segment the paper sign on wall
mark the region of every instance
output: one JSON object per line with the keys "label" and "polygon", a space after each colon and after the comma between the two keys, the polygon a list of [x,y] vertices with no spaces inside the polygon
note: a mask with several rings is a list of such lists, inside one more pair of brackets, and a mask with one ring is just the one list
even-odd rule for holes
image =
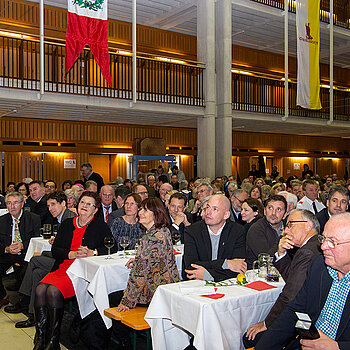
{"label": "paper sign on wall", "polygon": [[76,159],[64,159],[64,169],[75,169],[76,167]]}
{"label": "paper sign on wall", "polygon": [[294,170],[300,170],[300,163],[294,163]]}

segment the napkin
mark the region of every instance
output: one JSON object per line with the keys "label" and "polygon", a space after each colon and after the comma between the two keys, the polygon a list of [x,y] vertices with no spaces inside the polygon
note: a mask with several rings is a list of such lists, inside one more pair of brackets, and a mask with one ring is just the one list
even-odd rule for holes
{"label": "napkin", "polygon": [[183,284],[185,285],[180,285],[180,289],[182,294],[185,295],[206,295],[215,294],[215,290],[213,286],[194,286]]}
{"label": "napkin", "polygon": [[215,294],[202,295],[200,296],[205,297],[213,299],[219,299],[225,296],[225,294],[217,293]]}
{"label": "napkin", "polygon": [[267,290],[269,289],[276,288],[276,286],[273,286],[269,284],[262,281],[256,281],[242,286],[249,288],[259,291]]}

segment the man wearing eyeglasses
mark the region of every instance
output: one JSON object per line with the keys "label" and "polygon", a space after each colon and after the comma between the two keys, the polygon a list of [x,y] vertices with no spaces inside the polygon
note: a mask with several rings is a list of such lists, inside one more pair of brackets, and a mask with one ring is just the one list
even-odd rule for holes
{"label": "man wearing eyeglasses", "polygon": [[110,214],[117,209],[117,206],[114,200],[115,196],[115,192],[112,186],[108,185],[103,185],[105,186],[102,186],[99,194],[101,199],[101,206],[97,214],[98,217],[101,218],[107,223]]}
{"label": "man wearing eyeglasses", "polygon": [[333,185],[331,187],[327,201],[327,207],[320,211],[316,216],[319,221],[320,225],[320,233],[322,234],[325,225],[329,218],[336,215],[346,212],[348,209],[349,198],[349,194],[348,190],[344,187],[340,185]]}
{"label": "man wearing eyeglasses", "polygon": [[286,284],[274,305],[265,319],[265,320],[253,325],[249,327],[243,341],[246,348],[253,347],[263,334],[262,332],[266,331],[281,313],[290,301],[293,300],[305,281],[308,266],[313,259],[321,254],[320,244],[318,239],[318,235],[320,227],[315,215],[307,210],[292,210],[288,218],[284,231],[284,236],[280,239],[277,251],[274,257],[274,264],[280,273]]}
{"label": "man wearing eyeglasses", "polygon": [[242,219],[241,213],[243,201],[249,198],[247,192],[242,189],[235,189],[232,193],[230,198],[231,204],[231,211],[230,220],[238,223],[242,225],[246,224],[245,223]]}
{"label": "man wearing eyeglasses", "polygon": [[[322,243],[321,248],[324,255],[315,259],[309,266],[305,282],[294,300],[290,303],[262,337],[255,348],[257,350],[274,349],[281,349],[295,334],[295,326],[297,319],[295,312],[308,314],[318,331],[320,338],[313,340],[300,339],[301,349],[324,349],[328,350],[339,349],[350,349],[350,300],[349,296],[350,286],[350,213],[343,213],[330,218],[325,226],[323,236],[319,236]],[[291,349],[299,348],[298,339]]]}
{"label": "man wearing eyeglasses", "polygon": [[24,258],[28,248],[30,240],[33,237],[40,236],[40,216],[28,211],[23,211],[24,201],[23,195],[17,192],[11,192],[6,195],[5,200],[8,211],[8,213],[0,217],[0,308],[9,303],[9,299],[4,288],[2,281],[2,277],[12,265],[14,268],[18,287],[21,281],[21,274],[25,265]]}

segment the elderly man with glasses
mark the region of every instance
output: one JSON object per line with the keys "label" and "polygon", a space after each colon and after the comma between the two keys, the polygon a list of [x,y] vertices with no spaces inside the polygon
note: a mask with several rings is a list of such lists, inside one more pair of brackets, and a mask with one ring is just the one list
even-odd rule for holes
{"label": "elderly man with glasses", "polygon": [[[349,298],[350,284],[350,213],[343,213],[330,218],[324,228],[323,236],[319,236],[323,255],[314,260],[309,267],[306,280],[296,297],[286,308],[261,338],[255,348],[257,350],[268,349],[272,350],[282,349],[287,343],[290,349],[299,348],[300,343],[303,349],[350,349],[350,302]],[[295,325],[298,319],[296,312],[307,314],[318,331],[319,339],[296,339],[292,345],[291,340],[295,335]]]}
{"label": "elderly man with glasses", "polygon": [[247,192],[242,189],[235,189],[232,193],[230,198],[231,204],[231,211],[230,220],[239,223],[239,224],[244,225],[245,223],[242,219],[241,213],[242,207],[243,202],[247,199],[248,199],[248,195]]}
{"label": "elderly man with glasses", "polygon": [[40,235],[40,216],[31,212],[23,211],[24,201],[23,195],[17,192],[11,192],[6,195],[5,200],[8,211],[8,213],[0,217],[0,308],[9,303],[9,299],[6,294],[2,281],[2,277],[6,272],[7,269],[13,266],[15,270],[16,279],[19,287],[21,280],[21,275],[26,264],[24,260],[29,244],[31,238]]}
{"label": "elderly man with glasses", "polygon": [[284,231],[284,236],[280,239],[277,251],[274,257],[274,264],[282,276],[286,283],[276,302],[265,319],[265,320],[253,325],[249,327],[243,341],[246,347],[253,347],[263,334],[271,325],[289,303],[296,295],[301,288],[306,278],[307,269],[310,263],[313,259],[321,254],[320,244],[318,238],[320,227],[315,215],[307,210],[292,210],[288,218]]}

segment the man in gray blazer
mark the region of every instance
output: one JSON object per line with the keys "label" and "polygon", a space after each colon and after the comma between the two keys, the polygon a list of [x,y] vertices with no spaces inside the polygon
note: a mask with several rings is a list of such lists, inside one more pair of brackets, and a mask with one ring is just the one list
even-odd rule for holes
{"label": "man in gray blazer", "polygon": [[[12,313],[19,313],[27,311],[29,316],[27,320],[18,322],[15,325],[16,328],[25,328],[34,326],[34,317],[33,312],[35,297],[35,289],[37,285],[46,274],[50,272],[55,261],[50,252],[44,252],[39,256],[33,256],[29,263],[21,285],[19,291],[23,296],[22,300],[17,304],[5,307],[5,312]],[[58,227],[65,219],[75,217],[75,213],[66,208],[67,198],[63,191],[58,191],[48,195],[47,200],[47,205],[51,214],[57,222]],[[49,241],[50,245],[55,240],[53,236]]]}

